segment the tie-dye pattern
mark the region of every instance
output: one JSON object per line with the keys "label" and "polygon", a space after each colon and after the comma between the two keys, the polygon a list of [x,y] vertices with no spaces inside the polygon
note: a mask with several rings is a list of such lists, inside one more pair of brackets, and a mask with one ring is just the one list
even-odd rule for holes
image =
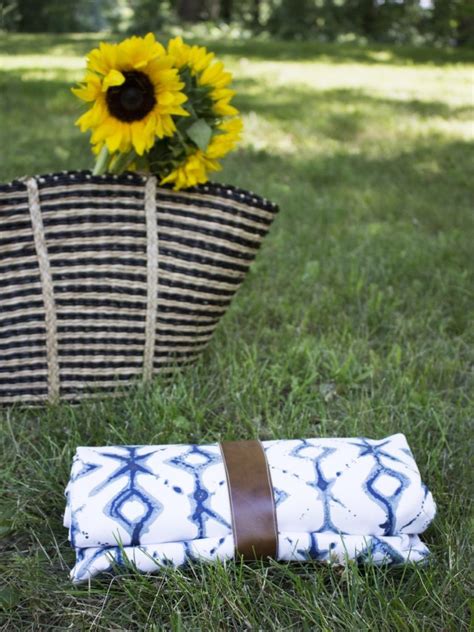
{"label": "tie-dye pattern", "polygon": [[[211,560],[232,558],[234,554],[231,514],[225,470],[218,444],[201,446],[187,445],[83,447],[77,449],[66,494],[67,502],[64,524],[69,530],[69,538],[77,553],[77,560],[71,574],[73,580],[79,582],[124,563],[125,557],[143,572],[151,572],[166,564],[178,566],[195,559]],[[363,438],[335,439],[279,440],[263,442],[273,485],[279,536],[278,559],[284,561],[313,559],[343,563],[349,558],[364,562],[397,564],[422,561],[428,556],[428,550],[418,537],[427,527],[435,515],[435,505],[431,494],[421,480],[417,466],[403,434],[398,434],[379,441]]]}

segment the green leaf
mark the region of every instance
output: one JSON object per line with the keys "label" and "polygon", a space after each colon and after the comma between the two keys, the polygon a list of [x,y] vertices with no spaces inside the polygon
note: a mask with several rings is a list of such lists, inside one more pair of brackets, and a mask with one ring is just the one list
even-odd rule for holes
{"label": "green leaf", "polygon": [[203,119],[199,119],[189,127],[186,131],[187,136],[196,144],[198,148],[205,152],[208,146],[212,136],[212,129]]}
{"label": "green leaf", "polygon": [[0,609],[6,611],[11,610],[18,604],[21,599],[21,596],[18,590],[10,586],[6,586],[0,589]]}
{"label": "green leaf", "polygon": [[0,538],[2,538],[2,539],[12,533],[13,529],[12,525],[5,524],[1,524],[0,522]]}

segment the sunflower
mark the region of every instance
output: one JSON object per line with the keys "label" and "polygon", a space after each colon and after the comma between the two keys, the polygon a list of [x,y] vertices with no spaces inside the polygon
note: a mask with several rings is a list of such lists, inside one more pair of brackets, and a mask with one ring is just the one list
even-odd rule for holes
{"label": "sunflower", "polygon": [[198,149],[190,154],[182,163],[161,180],[161,184],[172,183],[175,190],[189,187],[208,181],[208,173],[212,171],[218,171],[222,168],[218,161],[234,148],[240,138],[243,127],[241,118],[234,118],[221,122],[217,127],[217,132],[212,138],[206,150]]}
{"label": "sunflower", "polygon": [[169,41],[167,51],[180,73],[180,78],[185,84],[185,90],[190,100],[183,106],[190,111],[191,117],[178,123],[182,146],[174,151],[172,155],[166,151],[166,145],[160,141],[156,143],[151,155],[151,164],[162,177],[161,184],[173,183],[175,190],[206,182],[209,172],[221,170],[219,159],[232,150],[240,138],[243,123],[238,116],[239,112],[230,102],[235,93],[229,86],[232,80],[232,74],[226,71],[222,63],[215,60],[214,54],[199,46],[185,44],[180,36]]}
{"label": "sunflower", "polygon": [[91,143],[96,154],[105,147],[110,155],[118,151],[122,155],[132,151],[141,156],[152,147],[157,138],[170,137],[177,130],[172,116],[190,116],[182,106],[188,98],[182,91],[185,85],[180,79],[177,68],[173,66],[173,59],[150,32],[145,38],[133,36],[117,44],[102,43],[88,54],[86,75],[78,88],[73,88],[73,93],[82,100],[92,104],[91,108],[76,121],[82,131],[92,130]]}
{"label": "sunflower", "polygon": [[182,71],[187,69],[196,82],[198,87],[206,90],[212,103],[213,114],[219,117],[234,116],[239,114],[238,110],[233,106],[229,102],[236,93],[228,87],[232,80],[232,74],[224,70],[222,62],[215,61],[213,53],[208,52],[206,48],[195,45],[192,46],[184,43],[181,37],[176,37],[168,42],[168,54],[173,58],[175,66]]}

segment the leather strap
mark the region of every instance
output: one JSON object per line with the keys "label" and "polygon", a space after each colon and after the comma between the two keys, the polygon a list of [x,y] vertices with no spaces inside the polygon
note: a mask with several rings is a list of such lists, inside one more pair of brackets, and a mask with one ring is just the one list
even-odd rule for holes
{"label": "leather strap", "polygon": [[247,560],[265,557],[277,558],[278,534],[272,484],[265,453],[259,440],[222,442],[220,445],[226,470],[232,516],[234,538],[236,553],[243,556]]}

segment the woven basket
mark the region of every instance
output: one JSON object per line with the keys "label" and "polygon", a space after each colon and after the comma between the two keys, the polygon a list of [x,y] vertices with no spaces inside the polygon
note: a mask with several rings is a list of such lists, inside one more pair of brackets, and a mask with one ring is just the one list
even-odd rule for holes
{"label": "woven basket", "polygon": [[246,191],[219,184],[209,184],[178,192],[156,186],[156,179],[133,174],[93,176],[88,172],[64,172],[16,181],[0,187],[0,403],[70,400],[116,388],[119,384],[151,380],[155,374],[169,374],[194,361],[207,344],[217,324],[240,285],[278,209],[274,204]]}

